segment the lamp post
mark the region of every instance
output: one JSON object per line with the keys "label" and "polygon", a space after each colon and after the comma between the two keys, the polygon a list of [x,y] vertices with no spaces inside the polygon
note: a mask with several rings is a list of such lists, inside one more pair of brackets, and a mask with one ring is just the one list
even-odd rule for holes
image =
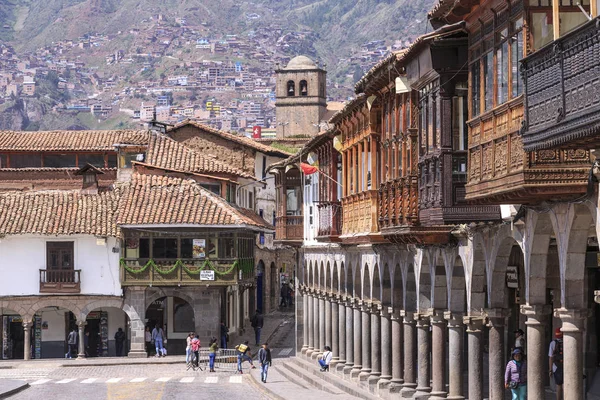
{"label": "lamp post", "polygon": [[278,122],[278,125],[283,127],[282,138],[285,138],[285,126],[289,124],[289,122]]}

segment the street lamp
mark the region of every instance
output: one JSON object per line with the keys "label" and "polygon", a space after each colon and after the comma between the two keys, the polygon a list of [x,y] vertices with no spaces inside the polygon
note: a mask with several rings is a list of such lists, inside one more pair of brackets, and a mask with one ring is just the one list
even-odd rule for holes
{"label": "street lamp", "polygon": [[284,138],[285,136],[285,126],[289,124],[289,122],[278,122],[278,125],[283,127],[282,137]]}

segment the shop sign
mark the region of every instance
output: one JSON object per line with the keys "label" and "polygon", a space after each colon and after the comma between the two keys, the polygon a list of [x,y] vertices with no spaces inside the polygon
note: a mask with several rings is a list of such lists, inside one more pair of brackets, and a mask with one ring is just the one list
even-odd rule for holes
{"label": "shop sign", "polygon": [[517,289],[519,287],[518,276],[518,267],[516,266],[507,266],[506,275],[506,284],[508,288],[513,288]]}
{"label": "shop sign", "polygon": [[206,254],[205,252],[206,244],[206,240],[204,239],[193,239],[192,241],[193,247],[192,252],[193,258],[201,258],[199,259],[205,258]]}
{"label": "shop sign", "polygon": [[200,280],[205,281],[203,280],[214,281],[215,279],[215,272],[212,270],[201,270],[200,273]]}

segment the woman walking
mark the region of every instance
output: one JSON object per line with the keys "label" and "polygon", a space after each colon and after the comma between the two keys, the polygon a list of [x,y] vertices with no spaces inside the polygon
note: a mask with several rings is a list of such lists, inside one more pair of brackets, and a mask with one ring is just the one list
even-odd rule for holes
{"label": "woman walking", "polygon": [[209,372],[216,372],[214,368],[216,353],[218,349],[217,339],[213,337],[210,344],[209,351]]}
{"label": "woman walking", "polygon": [[192,353],[191,342],[194,337],[194,333],[192,332],[191,331],[188,335],[188,336],[186,339],[186,364],[189,364],[191,361],[192,357]]}
{"label": "woman walking", "polygon": [[527,366],[523,358],[522,350],[519,348],[515,348],[512,354],[513,359],[508,362],[505,372],[505,388],[511,390],[512,396],[512,400],[525,400],[527,397]]}

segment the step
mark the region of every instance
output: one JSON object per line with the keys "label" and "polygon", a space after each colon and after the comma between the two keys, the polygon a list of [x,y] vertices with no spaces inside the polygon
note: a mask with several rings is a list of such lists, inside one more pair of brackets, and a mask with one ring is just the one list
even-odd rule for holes
{"label": "step", "polygon": [[355,383],[343,379],[339,376],[331,372],[320,372],[319,367],[316,363],[306,361],[298,357],[294,357],[285,363],[284,367],[293,372],[295,377],[300,377],[316,387],[324,391],[335,391],[334,394],[344,393],[362,399],[374,400],[379,398],[366,390],[360,387]]}
{"label": "step", "polygon": [[275,400],[296,400],[319,399],[332,396],[331,394],[319,390],[311,386],[295,377],[291,380],[281,372],[288,371],[279,362],[277,365],[269,368],[267,384],[260,381],[260,370],[250,370],[251,384],[261,392],[268,395],[267,398],[271,398]]}

